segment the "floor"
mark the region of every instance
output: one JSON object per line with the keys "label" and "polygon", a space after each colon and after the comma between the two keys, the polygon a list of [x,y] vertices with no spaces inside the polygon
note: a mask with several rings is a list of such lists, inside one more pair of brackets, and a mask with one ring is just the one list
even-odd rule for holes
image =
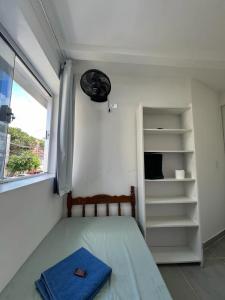
{"label": "floor", "polygon": [[204,263],[204,267],[197,265],[163,265],[159,266],[160,271],[165,281],[173,299],[178,300],[225,300],[225,236],[218,241],[214,243],[208,248],[205,251],[204,257],[205,257]]}

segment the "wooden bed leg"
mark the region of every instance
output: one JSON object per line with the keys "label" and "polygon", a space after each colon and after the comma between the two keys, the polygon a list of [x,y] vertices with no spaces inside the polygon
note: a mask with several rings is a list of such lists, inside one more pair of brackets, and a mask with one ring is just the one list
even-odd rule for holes
{"label": "wooden bed leg", "polygon": [[83,205],[82,208],[82,217],[85,217],[85,205]]}
{"label": "wooden bed leg", "polygon": [[132,217],[136,218],[135,217],[135,190],[134,186],[131,186],[130,194],[131,198],[131,202],[132,212]]}
{"label": "wooden bed leg", "polygon": [[119,202],[118,205],[118,216],[121,216],[121,206]]}
{"label": "wooden bed leg", "polygon": [[67,205],[68,217],[71,217],[72,215],[72,192],[70,191],[67,196]]}

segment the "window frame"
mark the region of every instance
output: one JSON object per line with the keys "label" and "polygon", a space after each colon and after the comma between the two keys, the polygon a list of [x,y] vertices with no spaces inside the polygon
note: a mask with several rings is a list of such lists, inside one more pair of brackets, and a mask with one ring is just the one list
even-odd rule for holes
{"label": "window frame", "polygon": [[[52,120],[53,104],[53,100],[54,99],[50,98],[47,100],[46,98],[47,105],[46,109],[47,113],[46,124],[46,132],[44,152],[44,169],[42,173],[38,174],[29,175],[27,176],[28,177],[24,176],[13,178],[7,177],[9,178],[0,179],[0,184],[3,184],[15,181],[22,180],[27,180],[30,178],[38,177],[39,176],[43,176],[47,174],[50,174],[50,165],[51,163],[49,157],[50,157],[51,143],[51,139],[52,133],[51,135],[52,125]],[[34,99],[40,103],[37,99],[34,98]]]}
{"label": "window frame", "polygon": [[[45,93],[49,97],[44,97],[46,101],[47,105],[46,110],[47,108],[46,129],[46,135],[44,153],[45,160],[44,158],[45,165],[44,168],[43,173],[30,175],[28,176],[23,176],[15,178],[8,178],[0,179],[0,194],[2,189],[1,187],[5,186],[4,191],[7,191],[7,185],[10,185],[10,191],[15,181],[15,188],[17,188],[18,186],[17,182],[20,181],[24,183],[18,185],[20,186],[25,186],[34,183],[37,177],[37,182],[41,181],[41,176],[43,176],[43,180],[49,179],[54,177],[54,174],[51,174],[50,171],[52,164],[50,160],[51,145],[52,141],[53,106],[54,95],[49,87],[40,74],[36,70],[32,64],[27,58],[22,51],[16,44],[4,28],[0,25],[0,36],[7,45],[12,49],[15,54],[15,59],[19,59],[20,61],[29,73],[35,83],[36,82]],[[40,103],[42,103],[34,97],[33,98]]]}
{"label": "window frame", "polygon": [[[50,165],[51,163],[49,158],[50,156],[51,147],[52,135],[52,124],[53,106],[53,99],[49,99],[48,102],[47,110],[46,127],[46,135],[44,152],[44,156],[45,158],[44,161],[46,165],[44,170],[43,174],[50,173]],[[45,157],[46,155],[48,157]]]}

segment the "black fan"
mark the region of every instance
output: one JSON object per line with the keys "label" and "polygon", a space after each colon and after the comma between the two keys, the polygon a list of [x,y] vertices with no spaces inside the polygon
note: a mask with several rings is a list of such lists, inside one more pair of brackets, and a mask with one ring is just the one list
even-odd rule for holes
{"label": "black fan", "polygon": [[99,102],[104,102],[108,100],[108,96],[111,90],[111,85],[110,80],[107,75],[100,71],[96,69],[92,69],[87,71],[82,75],[80,82],[81,87],[85,94],[86,94],[90,97],[92,101]]}

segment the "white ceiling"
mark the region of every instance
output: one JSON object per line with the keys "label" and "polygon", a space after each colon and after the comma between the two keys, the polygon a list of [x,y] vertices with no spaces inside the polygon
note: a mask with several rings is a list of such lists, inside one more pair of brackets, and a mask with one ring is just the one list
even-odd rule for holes
{"label": "white ceiling", "polygon": [[216,89],[223,90],[225,86],[225,1],[219,0],[110,0],[42,0],[45,4],[50,21],[61,47],[66,55],[75,59],[125,63],[197,69],[202,69],[210,74],[210,70],[222,75],[220,83],[215,86],[211,83]]}
{"label": "white ceiling", "polygon": [[42,11],[41,6],[38,10],[37,5],[34,11],[33,3],[38,4],[38,0],[0,0],[0,24],[11,37],[15,43],[22,51],[33,66],[43,79],[43,80],[49,87],[54,94],[57,95],[59,88],[59,81],[58,76],[60,55],[58,55],[54,40],[46,19],[42,15]]}

